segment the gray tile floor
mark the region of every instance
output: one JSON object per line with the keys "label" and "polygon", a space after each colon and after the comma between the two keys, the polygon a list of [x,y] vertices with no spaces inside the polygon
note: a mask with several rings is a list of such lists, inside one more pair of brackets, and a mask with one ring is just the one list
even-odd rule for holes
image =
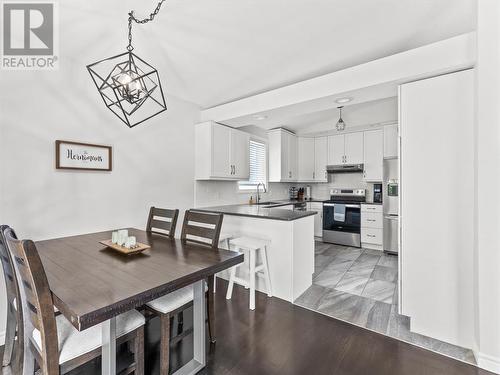
{"label": "gray tile floor", "polygon": [[355,248],[323,243],[317,241],[315,249],[315,271],[313,279],[313,285],[296,300],[296,304],[363,327],[455,358],[472,364],[476,363],[471,350],[463,348],[424,336],[410,331],[410,318],[397,313],[398,297],[397,283],[398,277],[398,260],[396,256],[387,255],[380,251]]}

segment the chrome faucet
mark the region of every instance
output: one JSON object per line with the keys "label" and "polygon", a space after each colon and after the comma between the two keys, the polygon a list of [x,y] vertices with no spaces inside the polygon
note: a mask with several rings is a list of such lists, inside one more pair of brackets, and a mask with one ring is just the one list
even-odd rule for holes
{"label": "chrome faucet", "polygon": [[257,184],[256,191],[257,196],[256,203],[259,204],[260,200],[260,192],[259,188],[261,184],[263,188],[263,192],[265,193],[267,192],[266,185],[264,183],[260,182]]}

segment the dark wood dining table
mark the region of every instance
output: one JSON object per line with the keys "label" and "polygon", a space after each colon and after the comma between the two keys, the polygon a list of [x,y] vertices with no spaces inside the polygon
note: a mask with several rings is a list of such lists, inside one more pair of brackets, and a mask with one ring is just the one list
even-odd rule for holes
{"label": "dark wood dining table", "polygon": [[243,254],[221,249],[215,250],[195,244],[184,243],[179,240],[137,229],[129,228],[129,234],[136,237],[138,241],[152,247],[142,253],[128,256],[116,252],[98,242],[110,239],[112,231],[107,231],[35,242],[45,269],[55,305],[77,330],[81,331],[98,324],[102,324],[102,374],[116,375],[116,316],[132,309],[138,308],[152,300],[188,285],[194,285],[193,320],[193,334],[194,358],[178,370],[175,374],[195,374],[206,365],[205,318],[205,292],[204,279],[221,271],[243,262]]}

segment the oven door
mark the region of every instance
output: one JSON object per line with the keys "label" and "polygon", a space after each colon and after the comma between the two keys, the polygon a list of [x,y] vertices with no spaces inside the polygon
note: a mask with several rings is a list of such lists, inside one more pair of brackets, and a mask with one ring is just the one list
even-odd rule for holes
{"label": "oven door", "polygon": [[[334,231],[350,233],[360,233],[361,221],[361,206],[357,204],[327,203],[323,203],[323,230],[328,231]],[[339,214],[339,212],[335,216],[335,206],[339,206],[341,205],[345,206],[345,215]],[[339,211],[343,212],[343,210]]]}

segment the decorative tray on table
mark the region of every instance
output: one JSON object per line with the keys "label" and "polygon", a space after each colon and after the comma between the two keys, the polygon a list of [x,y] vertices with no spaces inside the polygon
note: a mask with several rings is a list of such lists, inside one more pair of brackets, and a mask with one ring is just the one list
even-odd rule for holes
{"label": "decorative tray on table", "polygon": [[151,246],[145,244],[139,243],[129,248],[116,244],[113,243],[112,240],[103,240],[105,241],[100,241],[100,243],[120,253],[128,255],[132,255],[135,254],[140,253],[150,248]]}

